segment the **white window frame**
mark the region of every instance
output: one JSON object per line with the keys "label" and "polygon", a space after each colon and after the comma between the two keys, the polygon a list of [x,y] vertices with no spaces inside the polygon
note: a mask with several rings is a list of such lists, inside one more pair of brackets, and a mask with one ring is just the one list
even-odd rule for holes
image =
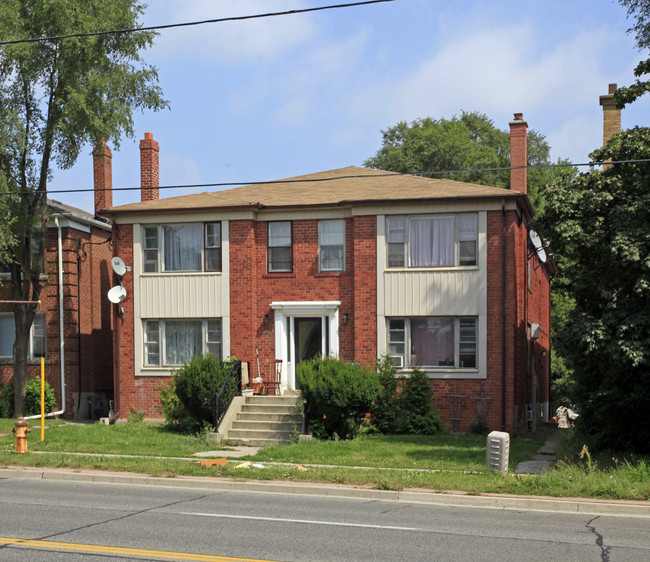
{"label": "white window frame", "polygon": [[[388,269],[411,268],[423,269],[453,267],[478,267],[479,260],[478,251],[478,213],[459,213],[457,214],[423,215],[390,215],[386,217],[386,265]],[[454,218],[454,263],[446,265],[436,265],[428,266],[412,265],[411,260],[410,241],[410,225],[413,220],[441,220]],[[462,217],[471,217],[474,222],[474,232],[461,232],[461,221]],[[469,247],[473,241],[474,260],[463,260],[461,248],[465,246]],[[391,258],[397,258],[400,263],[391,265]],[[401,253],[402,259],[398,259]]]}
{"label": "white window frame", "polygon": [[[346,247],[345,243],[346,235],[346,223],[345,219],[328,219],[324,220],[319,220],[318,225],[319,264],[319,272],[344,272],[346,264],[345,261]],[[333,225],[336,224],[341,224],[341,232],[335,234],[341,238],[333,244],[332,243],[324,244],[324,230],[327,225]],[[340,248],[341,256],[341,266],[329,267],[325,265],[325,261],[328,257],[325,249]],[[334,233],[328,233],[330,236]],[[332,260],[337,258],[328,258]]]}
{"label": "white window frame", "polygon": [[[157,225],[142,225],[142,264],[143,274],[158,273],[189,273],[212,272],[222,272],[223,266],[223,255],[222,251],[223,243],[223,227],[221,221],[211,221],[203,223],[173,223]],[[176,269],[168,270],[165,265],[164,234],[166,227],[185,226],[202,226],[202,242],[200,250],[200,269]],[[219,267],[215,269],[208,269],[208,252],[218,251],[218,259]],[[208,232],[211,227],[217,227],[218,234]]]}
{"label": "white window frame", "polygon": [[[427,371],[446,370],[464,370],[479,371],[479,318],[474,316],[460,316],[456,317],[442,316],[411,316],[409,317],[390,317],[386,319],[386,328],[387,350],[389,355],[399,369],[410,369],[417,367]],[[454,351],[453,364],[425,365],[414,364],[412,360],[413,348],[411,324],[412,320],[420,320],[437,318],[453,320],[454,326],[454,336],[453,343]],[[474,366],[465,367],[461,359],[464,347],[466,351],[468,346],[473,346],[474,360]],[[467,338],[467,333],[462,334],[469,323],[473,323],[474,335],[473,340]],[[401,323],[404,328],[399,328]]]}
{"label": "white window frame", "polygon": [[[223,320],[219,318],[169,318],[165,319],[143,319],[143,367],[148,368],[173,368],[181,366],[181,363],[177,364],[166,363],[167,354],[165,332],[167,323],[180,322],[200,322],[202,334],[202,354],[211,353],[221,360],[223,359]],[[158,354],[158,363],[149,361],[149,357],[154,354]],[[216,346],[218,353],[213,352]]]}
{"label": "white window frame", "polygon": [[[267,270],[269,273],[284,272],[293,272],[293,236],[292,221],[269,221],[267,224]],[[273,260],[273,248],[289,248],[290,255],[288,267],[283,267],[278,265],[277,260]],[[273,227],[281,225],[289,225],[289,231],[288,244],[286,237],[272,233]]]}
{"label": "white window frame", "polygon": [[[28,360],[33,361],[41,358],[41,355],[35,354],[34,350],[36,346],[37,340],[39,340],[44,352],[42,356],[47,359],[47,332],[46,315],[43,311],[35,315],[34,320],[30,329],[28,349]],[[4,313],[0,315],[4,321],[1,325],[11,326],[11,334],[0,333],[0,338],[4,339],[8,338],[12,340],[11,346],[12,350],[11,355],[4,355],[0,356],[0,360],[13,360],[13,345],[15,341],[15,324],[13,314],[8,314]],[[37,333],[42,329],[42,334]]]}

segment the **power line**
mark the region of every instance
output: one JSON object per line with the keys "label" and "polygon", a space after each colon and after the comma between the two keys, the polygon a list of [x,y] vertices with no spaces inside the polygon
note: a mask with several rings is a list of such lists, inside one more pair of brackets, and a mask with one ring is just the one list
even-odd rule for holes
{"label": "power line", "polygon": [[[283,179],[277,180],[229,182],[219,182],[200,184],[171,185],[152,187],[159,190],[168,189],[176,189],[230,187],[236,187],[254,185],[286,184],[297,183],[315,183],[351,179],[375,179],[380,177],[442,175],[446,174],[520,170],[524,169],[528,170],[535,169],[571,167],[589,167],[618,164],[649,163],[650,159],[632,159],[634,160],[606,161],[598,161],[583,163],[543,164],[528,166],[481,168],[458,170],[434,171],[407,173],[401,173],[391,172],[367,175],[362,174],[337,176],[324,178]],[[141,185],[136,187],[126,187],[99,189],[87,188],[60,190],[47,190],[47,194],[60,193],[76,193],[100,191],[130,191],[143,189]],[[33,193],[33,191],[0,191],[0,195],[21,195],[25,193]]]}
{"label": "power line", "polygon": [[374,4],[395,1],[393,0],[368,0],[364,1],[292,10],[280,12],[274,12],[241,16],[236,16],[180,23],[116,30],[112,30],[82,33],[26,39],[0,41],[0,46],[27,43],[31,43],[47,41],[56,41],[73,38],[100,36],[132,33],[136,32],[151,31],[208,24],[235,21],[241,21],[253,19],[300,14],[304,13]]}

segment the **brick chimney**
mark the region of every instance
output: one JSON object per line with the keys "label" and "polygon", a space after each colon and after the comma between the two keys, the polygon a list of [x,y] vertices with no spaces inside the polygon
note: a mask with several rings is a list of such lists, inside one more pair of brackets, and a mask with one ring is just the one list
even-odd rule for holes
{"label": "brick chimney", "polygon": [[153,138],[153,134],[147,132],[144,139],[140,141],[141,161],[141,201],[159,200],[159,144]]}
{"label": "brick chimney", "polygon": [[616,102],[614,98],[614,94],[617,88],[617,84],[609,84],[609,91],[607,95],[603,95],[599,97],[600,104],[603,108],[603,146],[607,144],[607,143],[613,135],[621,130],[621,110],[616,107]]}
{"label": "brick chimney", "polygon": [[93,165],[94,187],[94,208],[96,216],[102,210],[113,206],[112,197],[112,152],[106,145],[103,138],[101,144],[93,150]]}
{"label": "brick chimney", "polygon": [[527,194],[527,122],[523,120],[523,113],[514,113],[514,121],[510,122],[510,164],[511,168],[510,179],[510,189]]}

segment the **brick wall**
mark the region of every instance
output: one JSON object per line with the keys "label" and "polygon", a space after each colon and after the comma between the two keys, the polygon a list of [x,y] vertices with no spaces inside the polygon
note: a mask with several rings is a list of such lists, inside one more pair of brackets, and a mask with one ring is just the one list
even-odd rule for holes
{"label": "brick wall", "polygon": [[[63,307],[66,407],[65,418],[72,418],[78,403],[78,391],[95,393],[99,387],[110,394],[112,387],[112,340],[110,330],[110,311],[106,294],[110,288],[108,274],[112,249],[107,242],[110,232],[94,228],[88,233],[67,227],[62,229]],[[47,357],[45,367],[46,380],[54,389],[58,410],[62,406],[61,383],[61,361],[59,303],[58,292],[58,229],[49,227],[45,243],[47,282],[40,297],[42,303],[37,311],[46,313]],[[13,365],[11,359],[0,364],[0,383],[5,384],[13,378]],[[28,369],[28,380],[40,376],[40,360],[30,362]],[[8,280],[0,290],[1,299],[11,299]],[[10,305],[1,305],[1,312],[11,312]]]}

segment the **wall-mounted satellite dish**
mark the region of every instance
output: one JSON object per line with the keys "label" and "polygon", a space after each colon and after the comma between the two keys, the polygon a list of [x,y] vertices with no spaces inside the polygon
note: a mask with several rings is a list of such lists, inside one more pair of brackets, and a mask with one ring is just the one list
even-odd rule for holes
{"label": "wall-mounted satellite dish", "polygon": [[541,239],[538,234],[533,230],[529,230],[529,237],[541,262],[544,263],[547,261],[547,254]]}
{"label": "wall-mounted satellite dish", "polygon": [[121,285],[117,285],[109,290],[108,295],[108,299],[113,303],[118,304],[125,300],[127,296],[127,292],[125,288]]}
{"label": "wall-mounted satellite dish", "polygon": [[120,257],[116,256],[112,258],[111,263],[113,269],[116,274],[121,277],[128,271],[127,267],[124,262]]}
{"label": "wall-mounted satellite dish", "polygon": [[542,247],[542,243],[541,239],[534,229],[529,231],[529,236],[532,243],[536,250],[537,250]]}

